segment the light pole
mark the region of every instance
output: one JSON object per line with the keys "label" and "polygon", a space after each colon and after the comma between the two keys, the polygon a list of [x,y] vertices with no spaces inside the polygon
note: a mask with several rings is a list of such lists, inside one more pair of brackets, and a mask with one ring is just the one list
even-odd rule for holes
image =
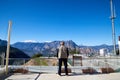
{"label": "light pole", "polygon": [[120,54],[120,35],[119,37],[118,43],[119,47],[119,56]]}
{"label": "light pole", "polygon": [[112,39],[113,43],[114,55],[116,55],[116,42],[115,33],[114,20],[116,18],[115,13],[115,8],[113,8],[113,4],[112,0],[110,0],[111,12],[111,17],[110,17],[112,24]]}
{"label": "light pole", "polygon": [[6,53],[6,74],[8,74],[8,68],[9,58],[10,46],[10,35],[11,31],[12,21],[9,21],[8,32],[8,40]]}

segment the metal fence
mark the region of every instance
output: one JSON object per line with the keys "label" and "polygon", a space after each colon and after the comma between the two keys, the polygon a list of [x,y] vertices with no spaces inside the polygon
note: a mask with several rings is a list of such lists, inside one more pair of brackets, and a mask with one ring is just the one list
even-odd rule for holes
{"label": "metal fence", "polygon": [[[72,71],[73,72],[77,72],[81,73],[82,71],[82,69],[93,68],[97,71],[100,72],[100,69],[103,68],[113,68],[115,70],[119,70],[120,68],[120,57],[118,56],[114,56],[112,57],[82,57],[82,59],[83,60],[77,59],[75,59],[74,63],[74,67],[73,64],[73,59],[72,57],[68,59],[68,69],[69,67]],[[53,57],[44,57],[36,59],[39,61],[37,62],[42,62],[42,60],[47,60],[46,61],[46,63],[43,61],[44,62],[39,64],[41,65],[36,64],[33,60],[34,64],[33,65],[31,60],[31,65],[26,64],[32,59],[28,58],[9,58],[9,66],[11,69],[24,68],[32,72],[46,72],[57,73],[58,66],[56,63],[55,65],[53,61],[50,60],[54,59],[55,62],[57,62],[57,58]],[[4,60],[0,59],[0,63],[1,67],[5,67],[5,58]],[[50,64],[44,65],[47,63],[48,63]],[[81,66],[81,61],[82,61],[82,65]],[[50,63],[51,61],[53,63]]]}

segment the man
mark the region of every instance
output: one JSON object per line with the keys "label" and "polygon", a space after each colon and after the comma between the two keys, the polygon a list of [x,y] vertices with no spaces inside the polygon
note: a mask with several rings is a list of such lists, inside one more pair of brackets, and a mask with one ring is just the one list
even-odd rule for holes
{"label": "man", "polygon": [[62,41],[61,43],[60,41],[60,46],[57,52],[57,56],[59,60],[58,65],[59,65],[58,74],[61,75],[61,71],[62,61],[64,63],[65,71],[66,75],[68,75],[67,62],[68,57],[69,55],[68,48],[63,45],[66,44]]}

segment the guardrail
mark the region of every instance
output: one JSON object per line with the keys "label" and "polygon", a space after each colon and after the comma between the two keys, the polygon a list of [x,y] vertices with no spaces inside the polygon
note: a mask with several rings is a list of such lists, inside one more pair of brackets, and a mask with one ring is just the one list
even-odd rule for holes
{"label": "guardrail", "polygon": [[[82,61],[82,65],[83,63],[82,67],[79,63],[80,60],[76,60],[77,64],[76,62],[76,65],[73,66],[72,64],[73,60],[72,58],[69,58],[68,63],[68,67],[71,68],[72,72],[81,72],[82,69],[93,68],[97,70],[99,73],[100,68],[108,68],[110,67],[116,70],[117,69],[119,69],[120,68],[119,64],[120,66],[120,57],[86,57],[84,58],[83,56]],[[42,57],[42,58],[35,59],[40,61],[37,62],[43,61],[43,63],[40,63],[40,65],[35,64],[27,65],[26,64],[31,60],[32,63],[32,60],[29,58],[10,58],[9,61],[9,67],[12,69],[23,68],[28,70],[32,72],[52,72],[56,73],[58,68],[56,63],[54,63],[57,62],[57,58],[53,57],[52,58],[48,57],[50,58],[46,57]],[[47,66],[46,63],[44,61],[45,59],[47,63],[48,62]],[[0,64],[3,68],[4,67],[3,63],[2,65]],[[52,61],[53,58],[54,60]],[[55,61],[56,62],[52,62],[54,61]]]}

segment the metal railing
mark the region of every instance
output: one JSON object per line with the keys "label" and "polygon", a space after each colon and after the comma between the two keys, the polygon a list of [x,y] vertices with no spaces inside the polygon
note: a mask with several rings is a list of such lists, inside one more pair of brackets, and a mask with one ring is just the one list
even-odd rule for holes
{"label": "metal railing", "polygon": [[[32,72],[49,72],[53,73],[51,72],[57,73],[58,66],[57,63],[57,58],[53,57],[43,57],[39,58],[33,60],[38,60],[36,61],[40,64],[38,64],[31,59],[29,58],[9,58],[9,66],[11,69],[24,68]],[[82,67],[79,63],[81,61],[77,59],[76,62],[77,62],[73,67],[72,61],[73,63],[73,59],[71,58],[68,59],[68,67],[71,68],[72,72],[80,72],[80,74],[82,69],[93,68],[97,70],[99,73],[99,69],[102,68],[108,68],[110,67],[116,70],[116,69],[120,69],[120,57],[86,57],[84,58],[83,56],[82,61],[82,65],[83,63]],[[4,66],[5,62],[5,60],[0,60],[3,61],[4,61],[4,63],[4,65],[2,62],[0,64],[3,67],[5,67],[5,64]],[[31,60],[31,63],[28,63],[30,62]],[[34,64],[32,64],[33,61]],[[55,60],[52,60],[53,59]]]}

